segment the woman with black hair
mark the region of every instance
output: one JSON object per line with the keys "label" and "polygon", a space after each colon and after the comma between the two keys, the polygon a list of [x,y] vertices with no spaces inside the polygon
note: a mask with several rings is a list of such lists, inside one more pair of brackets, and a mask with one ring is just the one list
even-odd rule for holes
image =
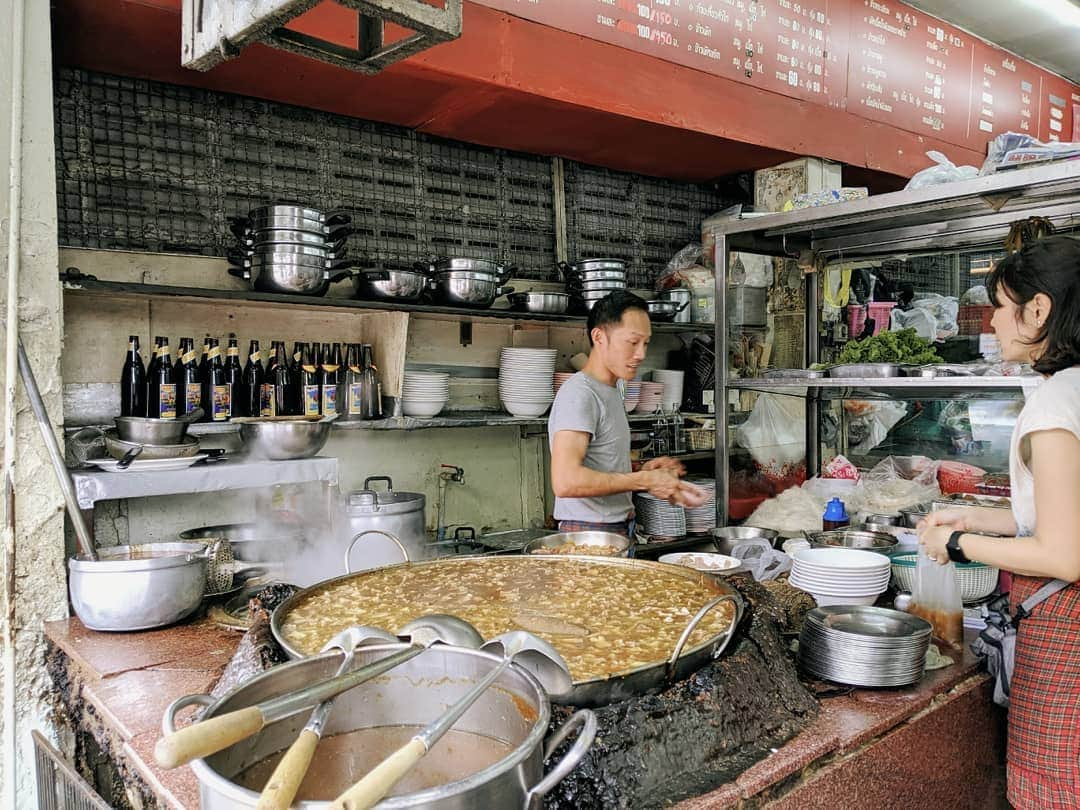
{"label": "woman with black hair", "polygon": [[1046,379],[1029,396],[1015,426],[1010,449],[1012,511],[986,508],[952,509],[931,513],[920,528],[920,541],[936,562],[976,560],[1014,573],[1010,602],[1014,609],[1053,578],[1072,583],[1044,601],[1019,623],[1009,709],[1008,798],[1016,808],[1046,810],[1080,808],[1080,240],[1063,234],[1033,242],[999,262],[988,277],[987,288],[995,308],[992,323],[1006,361],[1027,362]]}

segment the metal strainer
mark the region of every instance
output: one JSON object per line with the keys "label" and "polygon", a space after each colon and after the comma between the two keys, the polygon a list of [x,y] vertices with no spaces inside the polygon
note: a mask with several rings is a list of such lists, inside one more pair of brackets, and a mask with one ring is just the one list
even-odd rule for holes
{"label": "metal strainer", "polygon": [[231,543],[226,537],[220,537],[207,544],[206,596],[212,596],[226,592],[232,588],[236,565]]}

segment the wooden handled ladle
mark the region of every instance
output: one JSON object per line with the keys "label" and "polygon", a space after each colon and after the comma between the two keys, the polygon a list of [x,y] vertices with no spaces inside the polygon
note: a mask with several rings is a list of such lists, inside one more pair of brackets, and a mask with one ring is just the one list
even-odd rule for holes
{"label": "wooden handled ladle", "polygon": [[[311,708],[388,671],[421,653],[435,642],[477,648],[482,642],[482,638],[473,626],[456,617],[434,614],[423,618],[424,626],[429,630],[414,635],[410,646],[350,672],[343,672],[331,678],[267,700],[260,703],[199,722],[178,730],[158,741],[154,753],[157,763],[164,768],[174,768],[217,752],[260,731],[267,725]],[[346,629],[336,639],[348,634],[360,639],[360,644],[398,642],[398,638],[378,628],[360,626]],[[343,648],[347,641],[335,646]]]}
{"label": "wooden handled ladle", "polygon": [[542,639],[528,632],[519,630],[502,634],[483,644],[482,649],[503,655],[503,660],[442,715],[423,729],[407,743],[389,756],[333,802],[331,810],[367,810],[380,801],[404,775],[408,773],[499,677],[514,662],[533,673],[550,695],[565,694],[572,686],[572,679],[565,661],[555,648]]}

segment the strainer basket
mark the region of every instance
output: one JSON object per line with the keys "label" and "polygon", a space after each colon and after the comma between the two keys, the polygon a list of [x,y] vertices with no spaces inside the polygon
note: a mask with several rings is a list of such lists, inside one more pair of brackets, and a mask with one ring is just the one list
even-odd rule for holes
{"label": "strainer basket", "polygon": [[[954,563],[958,583],[960,587],[962,601],[967,603],[980,601],[991,594],[997,585],[999,569],[979,562]],[[900,554],[892,557],[892,585],[898,590],[912,592],[914,583],[917,559],[917,554]]]}

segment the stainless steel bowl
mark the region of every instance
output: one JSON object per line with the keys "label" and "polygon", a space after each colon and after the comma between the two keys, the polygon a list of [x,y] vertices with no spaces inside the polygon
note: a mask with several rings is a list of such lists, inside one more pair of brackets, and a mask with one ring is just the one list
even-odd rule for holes
{"label": "stainless steel bowl", "polygon": [[293,256],[261,264],[256,264],[251,267],[248,274],[251,287],[255,290],[288,294],[320,295],[324,290],[330,278],[325,261],[315,265],[305,263],[302,257]]}
{"label": "stainless steel bowl", "polygon": [[[537,553],[541,549],[550,549],[565,545],[569,543],[575,546],[600,546],[614,549],[614,553],[596,555],[628,558],[630,541],[628,537],[616,533],[597,531],[577,531],[551,534],[532,541],[524,547],[523,553],[530,554]],[[590,556],[583,554],[579,555],[571,554],[567,556]]]}
{"label": "stainless steel bowl", "polygon": [[428,274],[410,270],[363,270],[354,274],[353,279],[357,297],[372,300],[390,300],[402,302],[415,302],[420,299],[428,284],[429,278]]}
{"label": "stainless steel bowl", "polygon": [[766,379],[782,379],[787,380],[810,379],[817,379],[824,378],[826,374],[825,370],[801,369],[773,368],[775,369],[767,369],[762,372],[762,377]]}
{"label": "stainless steel bowl", "polygon": [[569,296],[565,293],[528,291],[520,293],[512,293],[507,297],[513,309],[534,313],[551,314],[564,314],[567,310],[569,303]]}
{"label": "stainless steel bowl", "polygon": [[754,539],[764,539],[771,543],[775,549],[780,541],[780,534],[777,530],[748,526],[730,526],[728,527],[717,527],[712,530],[713,543],[717,551],[723,554],[730,555],[731,551],[738,542]]}
{"label": "stainless steel bowl", "polygon": [[918,522],[928,515],[931,508],[929,504],[920,504],[912,507],[899,510],[901,521],[905,527],[912,529],[917,527]]}
{"label": "stainless steel bowl", "polygon": [[301,417],[269,420],[240,420],[240,435],[246,452],[257,458],[273,460],[293,460],[313,457],[321,450],[328,440],[332,426],[330,422],[313,421]]}
{"label": "stainless steel bowl", "polygon": [[896,538],[888,534],[876,532],[846,529],[821,532],[807,532],[806,536],[813,548],[848,548],[884,552],[890,551],[896,548],[900,542]]}
{"label": "stainless steel bowl", "polygon": [[97,548],[98,560],[94,561],[79,556],[69,559],[69,589],[75,613],[87,628],[100,631],[133,631],[165,626],[183,619],[197,609],[205,593],[207,560],[203,543],[153,543],[140,545]]}
{"label": "stainless steel bowl", "polygon": [[120,439],[109,430],[105,434],[106,451],[112,458],[121,459],[131,450],[141,445],[143,449],[138,456],[138,460],[153,460],[183,458],[189,458],[197,454],[200,448],[199,440],[191,435],[186,437],[178,443],[159,445],[148,444],[139,442],[130,442]]}
{"label": "stainless steel bowl", "polygon": [[689,302],[680,304],[674,301],[660,300],[651,300],[646,302],[648,312],[650,319],[660,321],[670,321],[680,312],[687,307]]}
{"label": "stainless steel bowl", "polygon": [[888,378],[900,376],[900,364],[880,363],[861,363],[859,364],[842,364],[833,366],[828,369],[829,376],[836,378]]}
{"label": "stainless steel bowl", "polygon": [[163,419],[140,417],[115,417],[117,437],[124,441],[142,444],[155,445],[163,445],[178,444],[185,438],[189,423],[173,419]]}

